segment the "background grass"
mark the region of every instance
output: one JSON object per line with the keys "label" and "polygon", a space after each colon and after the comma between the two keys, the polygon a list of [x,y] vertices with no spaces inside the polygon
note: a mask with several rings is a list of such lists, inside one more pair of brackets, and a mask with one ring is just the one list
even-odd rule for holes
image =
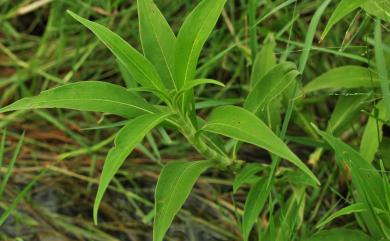
{"label": "background grass", "polygon": [[[138,146],[114,180],[102,203],[99,226],[94,226],[92,220],[92,206],[103,161],[112,143],[115,132],[123,122],[118,117],[64,110],[36,110],[31,112],[21,111],[0,115],[0,128],[8,130],[3,166],[0,170],[1,177],[7,176],[8,166],[24,130],[25,134],[22,148],[0,201],[0,207],[7,211],[22,190],[33,181],[35,185],[25,193],[18,206],[0,228],[0,240],[151,240],[152,214],[154,188],[163,163],[174,160],[198,160],[202,158],[179,136],[159,129],[148,135],[143,144]],[[82,16],[106,25],[139,49],[136,2],[119,0],[101,1],[64,1],[60,0],[14,1],[0,0],[0,107],[62,83],[86,80],[96,80],[124,84],[131,81],[131,77],[120,69],[110,52],[89,32],[64,12],[69,9]],[[305,47],[305,38],[314,13],[324,1],[319,0],[281,1],[262,1],[256,6],[256,1],[230,0],[201,56],[198,78],[213,78],[225,83],[226,88],[207,86],[197,88],[197,107],[201,116],[207,116],[208,107],[227,103],[241,104],[248,87],[253,57],[252,52],[261,48],[263,41],[269,33],[274,33],[277,44],[276,55],[280,61],[288,60],[297,63]],[[316,226],[327,216],[351,202],[353,193],[347,178],[335,164],[334,156],[309,124],[313,123],[325,130],[337,100],[345,95],[366,95],[371,89],[360,89],[352,91],[320,92],[306,96],[296,104],[286,136],[291,148],[304,160],[308,160],[322,184],[321,189],[309,189],[304,212],[305,219],[294,238],[298,240],[318,231]],[[185,206],[176,219],[168,234],[167,240],[240,240],[239,219],[248,189],[244,188],[233,196],[231,186],[234,176],[230,173],[209,172],[206,176],[201,177]],[[332,68],[353,64],[375,68],[375,26],[373,17],[361,11],[349,15],[333,28],[324,41],[320,42],[321,33],[337,3],[333,0],[327,8],[314,35],[314,42],[302,78],[303,85]],[[358,146],[369,114],[381,96],[381,92],[374,92],[357,111],[357,115],[339,135],[349,144]],[[176,0],[155,0],[176,33],[186,15],[198,1]],[[259,220],[258,227],[268,225],[270,208],[277,210],[287,202],[293,188],[284,179],[278,179],[272,193],[273,203]],[[245,145],[239,156],[249,161],[270,164],[270,159],[264,151]],[[380,64],[382,71],[390,66],[390,45],[389,24],[381,23],[384,57]],[[386,169],[390,167],[390,130],[384,124],[384,136],[379,153]],[[357,219],[352,215],[338,218],[325,227],[360,228]],[[320,149],[323,154],[318,161],[312,154]],[[291,167],[282,165],[277,172],[288,172]],[[380,162],[373,162],[378,168]]]}

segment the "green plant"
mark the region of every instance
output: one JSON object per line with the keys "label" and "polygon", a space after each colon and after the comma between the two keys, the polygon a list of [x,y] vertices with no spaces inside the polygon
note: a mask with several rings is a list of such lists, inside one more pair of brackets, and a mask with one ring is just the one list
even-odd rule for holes
{"label": "green plant", "polygon": [[[214,109],[206,122],[196,115],[193,87],[204,84],[213,84],[224,86],[219,81],[208,79],[196,79],[195,73],[200,52],[217,21],[227,0],[204,0],[189,14],[176,37],[164,18],[152,0],[138,0],[138,8],[140,27],[140,35],[143,51],[143,55],[127,43],[123,39],[100,24],[87,20],[69,11],[70,15],[93,32],[113,53],[122,67],[142,86],[126,89],[120,86],[104,82],[86,81],[68,84],[45,91],[35,97],[25,98],[1,109],[0,112],[46,108],[65,108],[86,111],[102,112],[121,116],[130,119],[116,135],[115,144],[108,154],[102,172],[94,207],[94,219],[96,223],[99,204],[112,178],[135,147],[151,129],[161,124],[166,127],[180,132],[206,160],[191,162],[171,162],[164,166],[156,187],[155,204],[154,240],[161,241],[174,217],[182,206],[197,178],[209,168],[237,170],[244,162],[235,157],[241,142],[246,142],[267,150],[273,155],[288,160],[299,168],[308,178],[313,186],[320,182],[305,165],[269,127],[280,113],[272,113],[272,106],[281,102],[280,97],[285,94],[286,87],[293,83],[299,74],[294,64],[290,63],[273,64],[272,68],[264,73],[264,78],[252,78],[252,88],[245,101],[244,108],[235,106],[223,106]],[[216,133],[236,140],[235,148],[230,155],[215,141]],[[250,230],[257,218],[259,210],[244,215],[245,230],[244,235],[246,240]],[[161,100],[160,105],[152,105],[140,96],[140,92],[150,92]],[[265,178],[259,185],[264,185]],[[264,117],[268,123],[263,123]]]}

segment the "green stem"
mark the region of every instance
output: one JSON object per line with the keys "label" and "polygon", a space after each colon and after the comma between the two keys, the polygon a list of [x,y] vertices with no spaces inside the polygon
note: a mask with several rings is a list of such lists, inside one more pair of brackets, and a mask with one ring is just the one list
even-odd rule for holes
{"label": "green stem", "polygon": [[187,122],[183,116],[180,116],[177,121],[179,128],[181,132],[192,146],[204,157],[208,160],[214,161],[215,162],[223,167],[226,167],[232,165],[234,161],[230,158],[224,153],[220,152],[215,149],[213,144],[208,144],[203,134],[197,132],[189,120]]}

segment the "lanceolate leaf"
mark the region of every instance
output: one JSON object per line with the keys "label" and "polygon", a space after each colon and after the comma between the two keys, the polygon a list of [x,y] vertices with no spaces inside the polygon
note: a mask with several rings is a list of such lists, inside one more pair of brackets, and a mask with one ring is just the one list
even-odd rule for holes
{"label": "lanceolate leaf", "polygon": [[332,14],[323,32],[321,39],[324,39],[327,34],[328,34],[332,27],[347,15],[349,14],[356,9],[360,7],[363,3],[367,1],[372,1],[370,0],[342,0],[338,5],[334,12]]}
{"label": "lanceolate leaf", "polygon": [[307,84],[304,88],[304,92],[308,93],[310,92],[322,90],[327,89],[341,89],[343,88],[348,89],[366,87],[370,88],[375,87],[379,85],[378,77],[376,73],[368,68],[358,66],[354,66],[345,66],[333,69],[321,75]]}
{"label": "lanceolate leaf", "polygon": [[202,130],[219,134],[233,138],[243,142],[249,143],[265,149],[272,153],[288,160],[299,168],[319,184],[319,182],[312,172],[304,164],[288,147],[277,135],[273,133],[271,129],[264,124],[260,119],[250,112],[242,108],[234,106],[223,106],[215,109],[209,117],[208,121],[202,128]]}
{"label": "lanceolate leaf", "polygon": [[268,180],[265,176],[252,186],[250,191],[246,199],[242,223],[242,230],[244,241],[248,241],[250,232],[253,226],[256,222],[259,215],[268,197],[269,191],[272,185],[267,185],[267,180]]}
{"label": "lanceolate leaf", "polygon": [[268,72],[270,70],[276,65],[276,58],[274,52],[275,46],[276,48],[276,43],[273,34],[269,34],[265,40],[262,48],[257,54],[255,60],[253,64],[251,75],[251,80],[250,85],[252,89]]}
{"label": "lanceolate leaf", "polygon": [[249,93],[244,103],[244,108],[245,108],[254,113],[257,113],[261,111],[265,111],[265,109],[269,103],[282,93],[289,85],[299,74],[294,64],[289,62],[285,62],[274,67],[260,80],[256,84]]}
{"label": "lanceolate leaf", "polygon": [[114,147],[110,150],[106,158],[102,172],[99,185],[98,191],[95,199],[94,208],[94,222],[97,223],[97,218],[98,210],[100,203],[107,188],[110,182],[121,166],[127,157],[133,150],[139,142],[141,142],[144,137],[148,132],[167,118],[171,114],[163,113],[157,114],[148,114],[140,116],[128,122],[118,133],[115,139],[115,143]]}
{"label": "lanceolate leaf", "polygon": [[358,213],[361,212],[366,211],[364,204],[360,203],[354,203],[337,211],[333,213],[323,221],[316,226],[316,228],[321,228],[333,220],[337,218],[342,216],[347,215],[354,213]]}
{"label": "lanceolate leaf", "polygon": [[368,121],[365,127],[360,145],[360,153],[364,159],[368,161],[368,162],[372,162],[375,156],[375,154],[378,150],[380,142],[382,139],[383,133],[382,129],[383,125],[383,121],[388,121],[387,114],[387,110],[382,99],[375,107],[370,116]]}
{"label": "lanceolate leaf", "polygon": [[155,195],[155,216],[153,234],[153,241],[162,241],[167,230],[172,222],[174,217],[180,209],[189,195],[196,181],[202,173],[212,166],[212,162],[208,161],[198,161],[194,162],[171,162],[164,167],[160,175],[157,185]]}
{"label": "lanceolate leaf", "polygon": [[41,92],[39,96],[24,98],[4,108],[0,109],[0,112],[19,110],[25,110],[41,108],[64,108],[85,111],[105,112],[129,118],[132,118],[143,114],[157,112],[155,108],[140,97],[128,91],[123,87],[105,82],[93,81],[85,81],[65,85]]}
{"label": "lanceolate leaf", "polygon": [[364,207],[367,211],[362,213],[362,217],[365,221],[371,234],[377,237],[383,236],[383,232],[378,224],[382,220],[378,220],[379,216],[376,214],[376,210],[388,210],[387,201],[387,196],[382,194],[385,193],[385,188],[389,188],[388,183],[383,183],[381,177],[376,169],[368,162],[361,157],[360,154],[351,147],[328,133],[317,130],[320,135],[330,144],[335,151],[340,166],[342,162],[346,164],[351,174],[353,186],[357,189],[357,200],[363,203]]}
{"label": "lanceolate leaf", "polygon": [[184,83],[194,78],[196,68],[199,56],[204,45],[216,23],[221,13],[226,2],[226,0],[203,0],[190,14],[186,19],[181,28],[178,35],[175,57],[175,75],[177,83],[177,87],[180,88],[184,85]]}
{"label": "lanceolate leaf", "polygon": [[111,51],[118,59],[128,70],[132,74],[136,81],[140,83],[142,86],[161,91],[166,92],[163,84],[156,70],[152,64],[141,54],[118,35],[102,25],[88,20],[83,18],[72,12],[68,10],[68,13],[74,18],[94,33]]}
{"label": "lanceolate leaf", "polygon": [[174,57],[176,42],[176,38],[172,30],[166,20],[152,0],[137,0],[140,26],[140,34],[143,50],[145,55],[156,68],[159,73],[161,78],[168,89],[176,89],[174,78]]}

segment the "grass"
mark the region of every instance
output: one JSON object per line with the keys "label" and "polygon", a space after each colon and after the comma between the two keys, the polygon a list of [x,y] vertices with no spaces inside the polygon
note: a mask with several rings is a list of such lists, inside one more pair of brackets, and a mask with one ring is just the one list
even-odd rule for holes
{"label": "grass", "polygon": [[[266,98],[257,115],[272,129],[305,164],[322,184],[318,187],[299,169],[280,158],[252,145],[222,138],[216,142],[214,134],[207,134],[230,158],[247,161],[243,169],[237,167],[222,171],[215,169],[205,170],[209,165],[200,154],[175,131],[163,125],[150,132],[142,142],[134,144],[134,150],[114,176],[101,202],[98,227],[94,225],[92,215],[93,204],[104,162],[118,131],[126,125],[126,118],[98,113],[58,109],[8,112],[0,114],[0,127],[8,130],[0,146],[0,175],[2,182],[0,204],[0,240],[32,240],[36,237],[65,240],[152,240],[155,185],[166,186],[166,178],[174,178],[178,170],[192,171],[197,180],[189,177],[177,189],[187,190],[194,186],[191,193],[179,192],[184,207],[177,214],[166,235],[166,240],[241,240],[244,236],[249,240],[342,240],[345,235],[360,240],[386,240],[390,238],[388,208],[388,182],[387,171],[390,167],[388,114],[389,24],[385,19],[386,4],[377,15],[369,6],[355,7],[348,15],[340,11],[332,18],[339,1],[227,1],[217,25],[200,54],[198,67],[195,71],[198,82],[193,82],[197,114],[210,122],[203,130],[226,135],[243,141],[261,128],[239,128],[250,132],[242,136],[238,133],[228,133],[212,128],[228,119],[226,105],[244,106],[248,93],[261,96],[250,82],[256,54],[270,43],[265,40],[272,36],[276,44],[268,52],[271,58],[280,63],[296,64],[301,76],[284,90],[276,91],[277,98]],[[135,2],[118,1],[0,1],[0,107],[62,84],[90,80],[113,83],[131,88],[138,88],[131,73],[89,32],[64,12],[69,10],[105,26],[121,36],[137,50],[142,50],[138,32],[139,20]],[[176,35],[186,16],[199,1],[177,1],[155,0]],[[154,105],[162,105],[162,99],[143,91],[142,96]],[[284,79],[260,79],[263,87],[288,80],[288,71]],[[208,84],[210,79],[221,81],[225,87]],[[264,147],[259,138],[249,143]],[[358,71],[364,74],[364,80],[354,75]],[[326,26],[331,18],[338,20]],[[231,115],[238,118],[247,113]],[[161,172],[165,178],[157,181]],[[104,88],[99,97],[107,93]],[[190,167],[182,163],[194,163]]]}

